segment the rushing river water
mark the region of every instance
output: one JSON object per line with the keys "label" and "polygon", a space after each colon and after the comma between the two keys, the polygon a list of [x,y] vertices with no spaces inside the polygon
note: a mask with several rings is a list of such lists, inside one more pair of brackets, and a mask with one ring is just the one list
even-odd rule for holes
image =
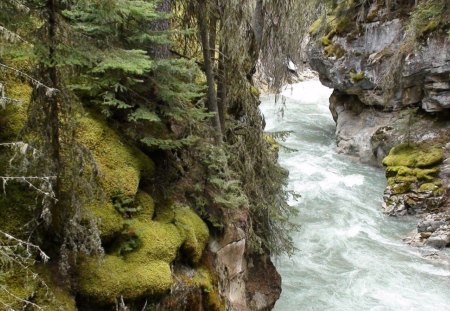
{"label": "rushing river water", "polygon": [[298,250],[292,258],[282,257],[275,260],[283,279],[283,292],[275,307],[275,311],[318,310],[450,310],[450,268],[422,258],[418,250],[404,244],[401,239],[414,227],[417,220],[401,218],[397,219],[383,215],[380,208],[385,181],[382,170],[357,163],[350,158],[336,153],[334,132],[335,126],[328,108],[328,100],[331,90],[324,87],[317,81],[306,81],[284,91],[286,106],[284,117],[277,116],[280,105],[275,105],[272,96],[264,97],[261,107],[266,119],[266,131],[294,131],[283,144],[298,151],[292,152],[280,152],[280,164],[290,171],[290,187],[303,196],[296,204],[300,213],[295,221],[301,225],[301,231],[294,233],[294,241]]}

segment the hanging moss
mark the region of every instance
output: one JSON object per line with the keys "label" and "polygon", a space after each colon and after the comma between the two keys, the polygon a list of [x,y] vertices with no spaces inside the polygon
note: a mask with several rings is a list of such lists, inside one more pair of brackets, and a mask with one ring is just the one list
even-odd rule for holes
{"label": "hanging moss", "polygon": [[[69,290],[59,286],[54,282],[49,265],[35,265],[28,273],[22,268],[9,270],[5,277],[2,281],[10,293],[23,300],[31,301],[45,310],[54,310],[75,311],[77,310],[74,297],[70,294]],[[17,310],[34,310],[19,300],[0,290],[0,300],[5,303],[10,304],[11,308]],[[37,273],[40,275],[36,278],[32,278],[29,272]]]}
{"label": "hanging moss", "polygon": [[28,105],[30,101],[32,89],[28,84],[12,79],[5,81],[6,89],[6,96],[12,99],[21,100],[21,104],[8,104],[4,110],[0,106],[0,141],[8,141],[15,140],[27,121],[27,115]]}
{"label": "hanging moss", "polygon": [[24,228],[29,221],[33,219],[35,215],[34,211],[36,203],[36,195],[23,185],[11,182],[7,187],[6,192],[0,191],[0,229],[19,238],[28,238],[27,232],[29,228]]}

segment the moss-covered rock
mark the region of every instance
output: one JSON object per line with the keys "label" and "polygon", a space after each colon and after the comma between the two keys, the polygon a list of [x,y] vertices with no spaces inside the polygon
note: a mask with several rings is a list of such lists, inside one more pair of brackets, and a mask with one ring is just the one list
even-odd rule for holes
{"label": "moss-covered rock", "polygon": [[425,183],[420,186],[419,191],[434,191],[438,189],[440,187],[438,186],[434,183]]}
{"label": "moss-covered rock", "polygon": [[169,290],[172,283],[170,265],[176,257],[178,251],[184,240],[180,230],[173,224],[167,224],[151,221],[140,221],[135,219],[129,221],[129,230],[139,237],[141,246],[136,250],[123,256],[115,251],[101,259],[90,257],[84,258],[79,268],[79,290],[82,295],[104,304],[113,303],[117,297],[122,296],[126,299],[136,299],[140,297],[159,295]]}
{"label": "moss-covered rock", "polygon": [[100,176],[100,183],[106,195],[111,196],[117,193],[122,193],[127,196],[134,196],[137,192],[138,187],[141,176],[148,176],[152,174],[154,166],[152,160],[136,149],[123,143],[118,135],[107,125],[106,121],[88,115],[80,119],[77,134],[78,141],[89,149],[92,153],[97,164]]}
{"label": "moss-covered rock", "polygon": [[142,264],[154,260],[161,260],[170,263],[176,258],[177,253],[186,238],[178,227],[173,224],[167,224],[154,221],[129,221],[130,227],[137,234],[141,241],[142,245],[140,249],[127,255],[127,260],[133,262],[138,262]]}
{"label": "moss-covered rock", "polygon": [[[122,230],[124,224],[122,215],[115,209],[112,203],[112,197],[119,193],[129,197],[134,197],[138,192],[138,188],[142,177],[148,177],[152,175],[154,168],[152,160],[136,148],[129,146],[122,142],[119,136],[107,124],[101,117],[94,117],[89,115],[80,118],[77,134],[77,140],[87,148],[92,154],[98,170],[99,176],[99,183],[104,195],[93,200],[86,204],[85,208],[98,220],[99,227],[102,237],[108,238]],[[145,200],[145,212],[149,215],[153,213],[153,203],[150,196],[145,197],[139,193],[138,200]]]}
{"label": "moss-covered rock", "polygon": [[209,232],[208,228],[201,218],[190,208],[181,208],[176,211],[175,219],[175,223],[179,229],[181,229],[184,233],[185,240],[183,244],[183,250],[190,256],[188,256],[193,263],[198,263],[202,255],[204,249],[209,238]]}
{"label": "moss-covered rock", "polygon": [[[148,213],[143,214],[126,222],[130,233],[137,236],[141,245],[135,250],[123,256],[116,250],[120,249],[120,244],[112,248],[112,252],[101,261],[95,258],[84,258],[79,270],[80,286],[80,294],[102,303],[113,303],[116,297],[122,296],[126,299],[136,299],[140,297],[158,295],[170,289],[172,282],[172,276],[170,266],[181,249],[184,258],[193,263],[197,263],[201,257],[209,236],[208,227],[193,210],[186,207],[171,206],[158,221],[151,221]],[[146,193],[139,192],[136,200],[147,206],[152,201]],[[112,273],[115,277],[109,277]]]}
{"label": "moss-covered rock", "polygon": [[[396,202],[400,200],[405,203],[408,207],[420,206],[417,202],[417,192],[425,192],[426,197],[435,197],[443,194],[442,182],[437,176],[439,172],[439,164],[443,158],[443,152],[440,147],[424,145],[420,146],[411,144],[400,144],[391,149],[388,156],[384,158],[383,163],[386,167],[386,176],[388,179],[388,192],[390,195],[397,196]],[[387,206],[396,204],[385,199]]]}
{"label": "moss-covered rock", "polygon": [[155,210],[155,207],[153,199],[149,194],[143,191],[139,191],[136,195],[135,200],[135,205],[140,207],[141,209],[140,213],[137,216],[138,219],[145,220],[149,220],[153,219]]}
{"label": "moss-covered rock", "polygon": [[401,144],[392,148],[388,156],[384,158],[383,163],[386,166],[406,166],[412,168],[430,167],[439,164],[443,159],[443,152],[442,148],[431,148],[423,149],[417,146],[410,144],[404,143],[406,144]]}
{"label": "moss-covered rock", "polygon": [[121,257],[112,255],[107,255],[101,260],[91,258],[84,260],[80,267],[81,275],[80,274],[79,292],[84,296],[88,297],[101,304],[111,304],[115,302],[117,298],[123,296],[123,298],[132,300],[147,296],[161,295],[170,289],[172,282],[171,272],[169,263],[161,260],[157,260],[149,261],[144,264],[137,262],[133,262]]}
{"label": "moss-covered rock", "polygon": [[362,71],[358,72],[350,72],[350,77],[353,82],[358,82],[364,79],[365,77],[365,73]]}

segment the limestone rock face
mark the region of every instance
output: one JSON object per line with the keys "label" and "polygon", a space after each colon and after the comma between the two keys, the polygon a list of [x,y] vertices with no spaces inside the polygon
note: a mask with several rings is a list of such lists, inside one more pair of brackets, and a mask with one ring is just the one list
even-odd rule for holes
{"label": "limestone rock face", "polygon": [[[357,157],[363,162],[385,167],[388,184],[385,190],[383,208],[386,213],[393,216],[413,214],[423,217],[418,226],[419,244],[439,248],[449,246],[449,222],[442,220],[450,208],[449,194],[450,165],[450,39],[443,27],[424,27],[413,41],[409,40],[411,19],[418,7],[412,3],[398,2],[394,12],[378,1],[368,1],[367,6],[355,6],[352,1],[342,1],[327,18],[322,18],[322,30],[316,25],[311,28],[312,38],[307,48],[311,68],[317,71],[322,84],[335,89],[330,99],[330,110],[336,123],[336,139],[338,152]],[[432,163],[421,164],[417,159],[433,153],[441,155]],[[402,152],[393,154],[403,147]]]}
{"label": "limestone rock face", "polygon": [[226,217],[235,220],[227,225],[223,237],[219,240],[211,240],[209,247],[209,252],[213,255],[214,265],[218,274],[221,294],[227,302],[227,310],[234,311],[260,311],[271,310],[281,294],[281,278],[268,255],[254,255],[250,256],[247,252],[248,234],[248,214],[237,211],[231,211]]}

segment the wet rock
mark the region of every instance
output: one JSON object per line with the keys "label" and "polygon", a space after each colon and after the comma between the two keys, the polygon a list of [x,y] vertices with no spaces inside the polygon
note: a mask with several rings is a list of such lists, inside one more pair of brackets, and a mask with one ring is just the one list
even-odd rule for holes
{"label": "wet rock", "polygon": [[450,245],[450,225],[447,225],[439,227],[434,233],[433,231],[432,235],[427,239],[426,245],[431,246],[435,248],[442,248],[447,246]]}
{"label": "wet rock", "polygon": [[[321,83],[335,90],[330,98],[330,110],[336,123],[336,140],[338,152],[358,157],[361,161],[380,165],[395,146],[404,144],[421,147],[405,157],[405,162],[385,164],[388,185],[384,193],[382,206],[385,213],[393,216],[420,215],[424,217],[418,224],[416,233],[411,240],[411,244],[421,246],[425,244],[434,247],[443,247],[448,245],[448,221],[446,212],[450,210],[450,202],[448,198],[450,189],[450,41],[445,33],[441,31],[429,32],[398,61],[408,21],[401,14],[391,13],[380,2],[371,1],[362,18],[347,27],[345,31],[338,31],[332,36],[328,36],[327,46],[339,46],[342,50],[342,55],[330,58],[320,38],[312,38],[307,50],[311,68],[318,72]],[[397,76],[384,90],[382,82],[390,68],[396,68]],[[425,164],[416,162],[417,157],[425,158],[433,153],[439,154],[435,161]],[[409,12],[415,6],[409,6],[405,3],[403,8]]]}

